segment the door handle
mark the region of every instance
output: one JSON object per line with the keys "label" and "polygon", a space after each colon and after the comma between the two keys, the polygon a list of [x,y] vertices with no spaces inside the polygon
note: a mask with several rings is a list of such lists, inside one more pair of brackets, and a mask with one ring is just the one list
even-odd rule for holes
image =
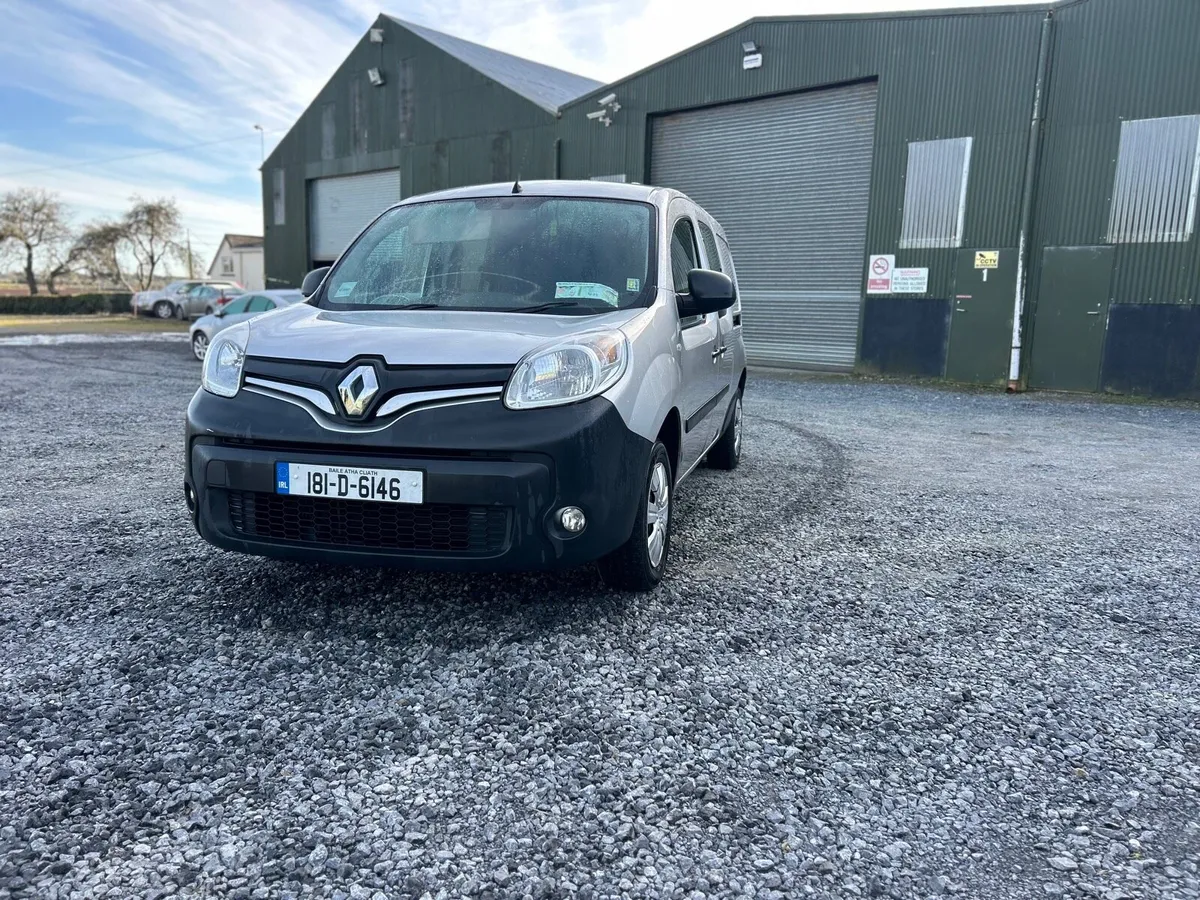
{"label": "door handle", "polygon": [[726,347],[722,346],[712,351],[711,356],[715,362],[719,357],[723,356],[727,349]]}

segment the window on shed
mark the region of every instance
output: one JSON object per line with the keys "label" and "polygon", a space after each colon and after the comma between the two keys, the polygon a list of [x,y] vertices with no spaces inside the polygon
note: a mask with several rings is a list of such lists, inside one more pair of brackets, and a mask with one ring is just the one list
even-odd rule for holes
{"label": "window on shed", "polygon": [[335,105],[332,101],[324,104],[321,109],[321,160],[330,160],[336,157],[335,145],[336,130],[335,113]]}
{"label": "window on shed", "polygon": [[627,179],[625,174],[612,174],[610,175],[605,175],[591,176],[589,180],[595,181],[619,183],[625,183]]}
{"label": "window on shed", "polygon": [[364,108],[363,85],[366,81],[367,77],[365,72],[358,72],[350,83],[351,125],[352,151],[353,155],[362,155],[368,152],[368,135],[367,114]]}
{"label": "window on shed", "polygon": [[1136,243],[1187,242],[1194,231],[1198,183],[1200,179],[1200,115],[1122,121],[1118,158],[1111,201],[1108,243]]}
{"label": "window on shed", "polygon": [[284,171],[281,167],[273,171],[272,177],[273,193],[273,225],[285,225],[285,202]]}
{"label": "window on shed", "polygon": [[973,139],[969,137],[909,143],[902,230],[900,248],[949,248],[962,246],[963,227]]}

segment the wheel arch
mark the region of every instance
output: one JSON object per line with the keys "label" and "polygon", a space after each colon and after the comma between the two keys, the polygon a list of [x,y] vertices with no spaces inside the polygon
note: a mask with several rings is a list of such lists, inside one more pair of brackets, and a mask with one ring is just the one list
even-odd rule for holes
{"label": "wheel arch", "polygon": [[657,433],[657,440],[663,443],[667,450],[670,458],[672,470],[672,482],[678,481],[679,466],[682,442],[682,418],[677,408],[671,407]]}

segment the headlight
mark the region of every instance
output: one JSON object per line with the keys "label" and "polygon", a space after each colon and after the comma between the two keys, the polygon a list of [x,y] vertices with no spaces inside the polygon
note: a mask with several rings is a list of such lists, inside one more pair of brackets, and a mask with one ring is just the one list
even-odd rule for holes
{"label": "headlight", "polygon": [[223,331],[215,339],[206,354],[203,368],[202,385],[206,390],[223,397],[234,397],[240,389],[246,349],[249,333],[249,323],[243,323]]}
{"label": "headlight", "polygon": [[557,343],[534,350],[519,362],[508,382],[504,396],[504,404],[512,410],[571,403],[597,395],[614,385],[626,371],[629,353],[628,342],[624,334],[618,330],[607,330],[576,335]]}

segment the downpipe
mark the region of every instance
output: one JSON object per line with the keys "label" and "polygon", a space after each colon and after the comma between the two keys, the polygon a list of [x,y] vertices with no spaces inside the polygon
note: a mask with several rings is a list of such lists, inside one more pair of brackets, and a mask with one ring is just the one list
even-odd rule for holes
{"label": "downpipe", "polygon": [[1015,294],[1014,298],[1012,342],[1007,389],[1010,393],[1023,390],[1022,360],[1024,334],[1027,330],[1025,320],[1031,232],[1033,219],[1036,182],[1040,162],[1042,127],[1044,117],[1045,91],[1052,47],[1053,11],[1048,11],[1042,25],[1040,44],[1021,206]]}

